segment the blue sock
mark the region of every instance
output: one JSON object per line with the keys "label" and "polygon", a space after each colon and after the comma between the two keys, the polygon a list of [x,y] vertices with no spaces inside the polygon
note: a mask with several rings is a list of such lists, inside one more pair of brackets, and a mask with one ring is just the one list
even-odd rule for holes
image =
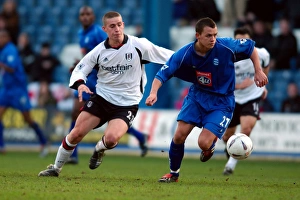
{"label": "blue sock", "polygon": [[145,142],[145,138],[142,132],[141,132],[137,130],[132,127],[130,127],[127,132],[128,133],[136,137],[140,144],[144,144]]}
{"label": "blue sock", "polygon": [[170,169],[173,171],[178,171],[176,170],[180,169],[181,163],[184,156],[184,143],[182,144],[175,144],[172,138],[172,141],[170,145],[169,156],[170,165]]}
{"label": "blue sock", "polygon": [[4,128],[3,124],[0,120],[0,148],[4,148],[4,132],[3,134]]}
{"label": "blue sock", "polygon": [[[78,147],[77,149],[78,145],[78,143],[74,150],[71,156],[69,157],[74,158],[76,158],[77,160],[78,156],[78,149],[77,151]],[[69,129],[69,131],[70,133],[73,128],[74,128],[76,121],[72,121]]]}
{"label": "blue sock", "polygon": [[36,134],[38,137],[39,141],[41,145],[45,145],[47,142],[47,140],[43,133],[38,124],[34,122],[34,123],[30,125],[34,130]]}
{"label": "blue sock", "polygon": [[215,145],[217,141],[216,139],[216,141],[214,140],[210,148],[208,149],[212,149]]}

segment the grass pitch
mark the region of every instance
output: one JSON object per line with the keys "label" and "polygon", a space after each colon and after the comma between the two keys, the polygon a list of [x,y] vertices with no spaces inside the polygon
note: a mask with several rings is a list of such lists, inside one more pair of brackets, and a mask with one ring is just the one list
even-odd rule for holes
{"label": "grass pitch", "polygon": [[232,176],[224,176],[222,173],[226,160],[213,158],[205,163],[201,163],[198,158],[186,157],[184,159],[181,168],[180,178],[178,183],[158,183],[158,179],[164,174],[169,172],[169,168],[167,154],[165,153],[163,157],[149,156],[142,158],[137,155],[119,155],[107,153],[102,164],[98,169],[92,170],[88,169],[89,154],[80,154],[80,160],[78,165],[65,165],[59,177],[38,177],[37,175],[40,171],[45,169],[48,164],[53,163],[56,154],[52,153],[46,158],[39,158],[37,152],[7,152],[6,155],[0,155],[0,200],[31,199],[53,199],[57,200],[64,199],[77,199],[102,200],[126,199],[130,200],[165,199],[175,200],[180,199],[207,199],[214,200],[241,199],[245,200],[249,199],[260,200],[284,199],[292,200],[300,199],[300,163],[295,161],[267,161],[248,159],[238,163],[236,170]]}

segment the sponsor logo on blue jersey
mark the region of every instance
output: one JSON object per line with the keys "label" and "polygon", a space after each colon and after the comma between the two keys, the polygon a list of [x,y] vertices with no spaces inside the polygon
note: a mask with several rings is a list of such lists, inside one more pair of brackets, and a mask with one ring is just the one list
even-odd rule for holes
{"label": "sponsor logo on blue jersey", "polygon": [[212,78],[211,78],[212,76],[210,72],[204,72],[196,71],[196,73],[197,79],[199,84],[207,86],[212,86]]}
{"label": "sponsor logo on blue jersey", "polygon": [[211,81],[209,78],[202,76],[197,78],[199,79],[198,80],[201,84],[208,85],[212,82]]}

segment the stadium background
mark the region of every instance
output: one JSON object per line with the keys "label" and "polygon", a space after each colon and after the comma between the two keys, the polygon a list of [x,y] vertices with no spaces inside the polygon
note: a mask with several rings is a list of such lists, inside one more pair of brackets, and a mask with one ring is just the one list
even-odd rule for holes
{"label": "stadium background", "polygon": [[[95,10],[96,18],[96,22],[101,24],[101,18],[104,13],[110,10],[114,10],[121,13],[126,26],[125,33],[135,35],[135,25],[143,25],[143,35],[156,44],[175,50],[194,39],[194,31],[193,27],[186,27],[180,28],[174,25],[172,18],[172,0],[125,0],[17,0],[21,32],[27,32],[30,36],[31,43],[35,51],[38,52],[42,42],[47,41],[52,44],[52,53],[61,59],[62,65],[58,67],[54,75],[56,83],[51,85],[51,89],[56,97],[59,101],[56,108],[33,109],[33,116],[46,130],[48,136],[54,144],[60,141],[63,136],[67,134],[70,120],[70,112],[72,105],[72,99],[61,99],[61,95],[67,88],[69,75],[68,70],[74,59],[80,57],[77,34],[80,27],[78,19],[78,14],[79,8],[83,5],[89,5]],[[9,110],[6,114],[4,120],[4,124],[6,128],[5,137],[8,146],[17,146],[21,144],[31,144],[36,142],[35,136],[22,120],[21,116],[13,110]],[[269,90],[269,96],[275,108],[275,112],[279,112],[281,102],[286,96],[286,86],[291,80],[295,80],[300,88],[300,70],[294,71],[283,70],[279,71],[271,71],[269,77],[270,82],[267,86]],[[172,116],[176,116],[177,112],[174,108],[174,104],[183,88],[190,84],[174,79],[160,89],[160,97],[159,101],[154,108],[160,113],[172,112]],[[152,80],[160,65],[150,64],[146,67],[148,79],[148,84]],[[30,91],[32,104],[36,106],[37,90],[38,86],[36,82],[28,86]],[[293,156],[299,157],[300,151],[299,135],[294,141],[293,149],[288,151],[288,153],[293,153]],[[228,36],[232,37],[233,31],[231,28],[226,28],[219,26],[219,36]],[[96,130],[95,133],[90,134],[84,142],[86,143],[95,142],[99,137],[100,130]],[[136,144],[131,138],[125,137],[122,142],[126,145],[129,140],[129,144],[135,148]],[[300,134],[300,129],[296,125],[292,131],[288,127],[289,134],[294,135]],[[287,124],[291,116],[282,115],[282,122]],[[140,106],[143,112],[148,112],[148,108],[145,107],[143,98]],[[216,0],[218,8],[222,13],[222,0]],[[294,30],[295,35],[300,39],[300,30]],[[278,34],[278,30],[275,26],[273,33],[274,35]],[[146,95],[149,90],[150,85],[146,84]],[[285,130],[281,130],[280,134],[285,137]],[[153,149],[160,148],[153,143]],[[0,0],[1,5],[4,0]],[[291,118],[295,119],[294,114]],[[300,41],[298,44],[300,50]],[[195,148],[191,145],[191,149]],[[150,131],[146,129],[143,131]]]}

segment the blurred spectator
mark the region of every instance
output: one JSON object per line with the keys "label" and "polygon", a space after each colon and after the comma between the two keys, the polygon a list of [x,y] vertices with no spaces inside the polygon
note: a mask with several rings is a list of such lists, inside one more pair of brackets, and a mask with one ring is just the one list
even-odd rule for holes
{"label": "blurred spectator", "polygon": [[6,29],[6,22],[3,16],[0,15],[0,30]]}
{"label": "blurred spectator", "polygon": [[1,9],[0,15],[5,19],[6,23],[6,28],[8,31],[10,35],[11,39],[14,44],[17,44],[17,40],[19,32],[19,16],[16,2],[13,0],[5,0],[2,6],[2,11]]}
{"label": "blurred spectator", "polygon": [[294,0],[281,0],[281,5],[284,9],[283,12],[283,16],[287,17],[290,21],[292,27],[295,28],[300,28],[300,1]]}
{"label": "blurred spectator", "polygon": [[300,112],[300,96],[298,88],[296,83],[292,82],[287,86],[287,92],[288,96],[282,103],[281,108],[281,112],[293,113]]}
{"label": "blurred spectator", "polygon": [[273,23],[275,20],[275,14],[277,9],[276,4],[277,3],[273,0],[248,0],[246,4],[245,12],[246,20],[251,23],[258,19],[264,21],[269,29],[270,30],[272,29]]}
{"label": "blurred spectator", "polygon": [[272,41],[274,37],[273,36],[271,32],[267,27],[265,23],[261,20],[255,20],[252,25],[253,35],[253,39],[256,43],[256,45],[254,46],[261,48],[263,47],[266,48],[270,53]]}
{"label": "blurred spectator", "polygon": [[57,58],[52,55],[51,54],[51,47],[49,43],[45,42],[42,45],[40,53],[36,56],[34,61],[30,70],[31,78],[32,76],[32,81],[36,81],[40,83],[39,97],[38,104],[40,107],[44,107],[47,103],[53,103],[54,99],[51,94],[49,89],[49,85],[53,82],[53,73],[56,67],[58,67],[60,63]]}
{"label": "blurred spectator", "polygon": [[31,66],[35,58],[35,54],[33,50],[32,49],[30,42],[29,37],[27,33],[21,33],[18,38],[18,43],[17,45],[20,56],[22,60],[23,65],[26,73],[29,74]]}
{"label": "blurred spectator", "polygon": [[[296,58],[296,67],[294,68],[299,69],[300,69],[300,54],[299,52]],[[299,42],[299,41],[298,40],[298,42]]]}
{"label": "blurred spectator", "polygon": [[173,8],[172,15],[175,22],[175,25],[179,26],[179,27],[188,25],[189,24],[188,7],[188,0],[173,0]]}
{"label": "blurred spectator", "polygon": [[135,27],[135,36],[138,37],[143,37],[143,28],[142,24],[136,24]]}
{"label": "blurred spectator", "polygon": [[45,81],[49,83],[51,83],[53,79],[52,80],[54,70],[60,63],[58,59],[54,56],[51,53],[51,47],[50,43],[46,42],[44,42],[43,44],[42,42],[40,53],[37,55],[36,56],[31,69],[30,72],[34,81]]}
{"label": "blurred spectator", "polygon": [[214,0],[188,0],[188,12],[192,24],[196,23],[199,19],[205,17],[209,17],[215,21],[216,23],[220,22],[221,16],[221,14],[218,9]]}
{"label": "blurred spectator", "polygon": [[274,107],[271,102],[268,98],[268,97],[264,99],[261,99],[259,104],[260,112],[274,112],[275,108],[274,110]]}
{"label": "blurred spectator", "polygon": [[221,18],[221,22],[222,26],[229,27],[240,27],[244,25],[245,25],[246,21],[245,16],[245,12],[246,4],[247,0],[224,0],[224,9]]}
{"label": "blurred spectator", "polygon": [[297,46],[297,40],[290,27],[289,21],[285,18],[281,18],[279,22],[280,34],[274,38],[270,52],[271,56],[271,65],[270,63],[271,68],[278,69],[294,69],[295,67],[293,64],[296,59],[297,53],[298,55]]}

